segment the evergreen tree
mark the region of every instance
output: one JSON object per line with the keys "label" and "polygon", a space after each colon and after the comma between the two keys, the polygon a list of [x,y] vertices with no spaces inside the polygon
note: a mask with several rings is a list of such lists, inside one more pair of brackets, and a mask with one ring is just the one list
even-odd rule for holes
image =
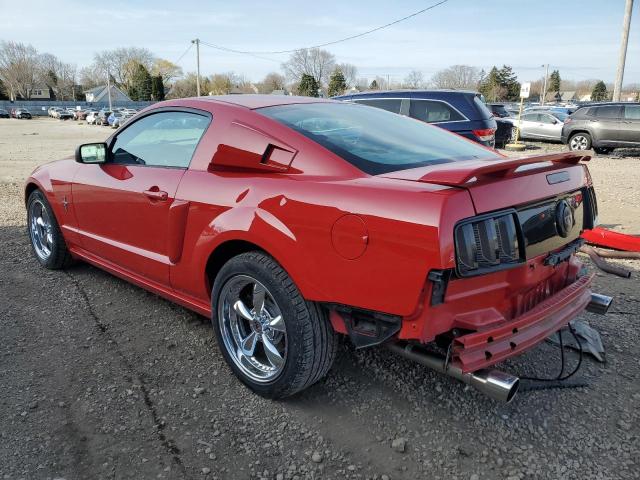
{"label": "evergreen tree", "polygon": [[347,85],[345,77],[340,69],[335,69],[331,76],[328,87],[328,93],[329,97],[340,95],[347,89]]}
{"label": "evergreen tree", "polygon": [[5,86],[1,79],[0,80],[0,100],[9,100]]}
{"label": "evergreen tree", "polygon": [[498,72],[498,82],[500,87],[501,87],[507,90],[504,94],[507,100],[517,100],[519,96],[521,84],[517,81],[517,77],[513,70],[511,66],[504,65]]}
{"label": "evergreen tree", "polygon": [[163,80],[162,75],[152,76],[151,94],[152,100],[160,101],[164,100],[165,96]]}
{"label": "evergreen tree", "polygon": [[369,88],[371,90],[378,90],[379,88],[377,81],[375,79],[370,83]]}
{"label": "evergreen tree", "polygon": [[319,85],[315,78],[311,75],[303,74],[300,82],[298,87],[298,91],[299,95],[313,97],[318,97],[318,93]]}
{"label": "evergreen tree", "polygon": [[551,74],[549,80],[549,84],[548,91],[551,92],[559,92],[561,87],[561,78],[558,70],[554,70]]}
{"label": "evergreen tree", "polygon": [[152,88],[152,78],[145,66],[138,63],[135,68],[128,91],[130,98],[135,101],[147,101],[151,100]]}
{"label": "evergreen tree", "polygon": [[484,76],[480,82],[479,89],[480,93],[484,96],[486,100],[491,101],[496,101],[500,99],[500,77],[498,69],[494,65],[488,74]]}
{"label": "evergreen tree", "polygon": [[602,101],[607,99],[608,95],[607,89],[605,83],[602,81],[598,81],[595,85],[592,91],[591,98],[592,101]]}

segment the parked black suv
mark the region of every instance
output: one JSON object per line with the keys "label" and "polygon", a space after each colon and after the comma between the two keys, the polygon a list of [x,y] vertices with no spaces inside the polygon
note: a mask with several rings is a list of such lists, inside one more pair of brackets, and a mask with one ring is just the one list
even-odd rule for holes
{"label": "parked black suv", "polygon": [[392,90],[390,91],[373,91],[332,97],[337,100],[350,101],[380,108],[424,121],[466,137],[488,147],[495,147],[496,122],[491,113],[485,105],[480,94],[472,91],[444,90]]}
{"label": "parked black suv", "polygon": [[582,107],[565,119],[561,137],[563,143],[567,144],[571,150],[587,150],[593,148],[596,153],[607,154],[615,148],[628,147],[640,147],[640,103],[607,103]]}

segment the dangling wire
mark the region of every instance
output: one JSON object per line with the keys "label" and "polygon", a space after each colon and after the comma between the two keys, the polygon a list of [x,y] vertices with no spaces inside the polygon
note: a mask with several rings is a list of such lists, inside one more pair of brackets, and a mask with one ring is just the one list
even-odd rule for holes
{"label": "dangling wire", "polygon": [[567,380],[577,372],[581,366],[583,358],[583,350],[579,339],[572,325],[569,322],[568,326],[569,330],[578,346],[579,352],[579,360],[574,370],[570,373],[564,376],[563,376],[565,368],[565,351],[563,343],[562,330],[558,330],[561,359],[561,369],[558,375],[554,378],[541,378],[524,376],[520,376],[519,379],[546,382],[554,382]]}

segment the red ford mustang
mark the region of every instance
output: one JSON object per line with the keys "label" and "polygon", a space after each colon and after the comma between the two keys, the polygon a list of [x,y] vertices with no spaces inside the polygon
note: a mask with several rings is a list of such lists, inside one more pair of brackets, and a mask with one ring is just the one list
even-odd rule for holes
{"label": "red ford mustang", "polygon": [[610,299],[591,294],[590,279],[574,255],[583,229],[594,227],[598,208],[584,156],[568,153],[512,160],[436,127],[375,108],[340,102],[297,97],[247,95],[176,100],[158,103],[139,114],[105,142],[79,146],[74,157],[38,167],[27,180],[25,193],[29,234],[36,258],[47,268],[62,268],[75,258],[83,260],[209,317],[223,354],[235,374],[254,391],[272,398],[288,396],[313,384],[327,373],[335,356],[337,334],[348,335],[357,348],[385,343],[393,350],[471,384],[495,398],[509,401],[517,390],[518,378],[486,367],[531,348],[587,308],[606,311]]}

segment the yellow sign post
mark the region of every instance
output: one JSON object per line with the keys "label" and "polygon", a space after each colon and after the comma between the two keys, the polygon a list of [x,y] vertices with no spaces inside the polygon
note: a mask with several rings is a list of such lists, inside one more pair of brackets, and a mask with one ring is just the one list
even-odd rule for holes
{"label": "yellow sign post", "polygon": [[526,149],[526,145],[519,141],[520,136],[521,122],[521,118],[523,109],[523,105],[524,99],[529,97],[531,85],[529,81],[521,84],[520,97],[520,102],[519,111],[516,130],[515,138],[513,142],[505,145],[505,150],[518,151],[522,151]]}

